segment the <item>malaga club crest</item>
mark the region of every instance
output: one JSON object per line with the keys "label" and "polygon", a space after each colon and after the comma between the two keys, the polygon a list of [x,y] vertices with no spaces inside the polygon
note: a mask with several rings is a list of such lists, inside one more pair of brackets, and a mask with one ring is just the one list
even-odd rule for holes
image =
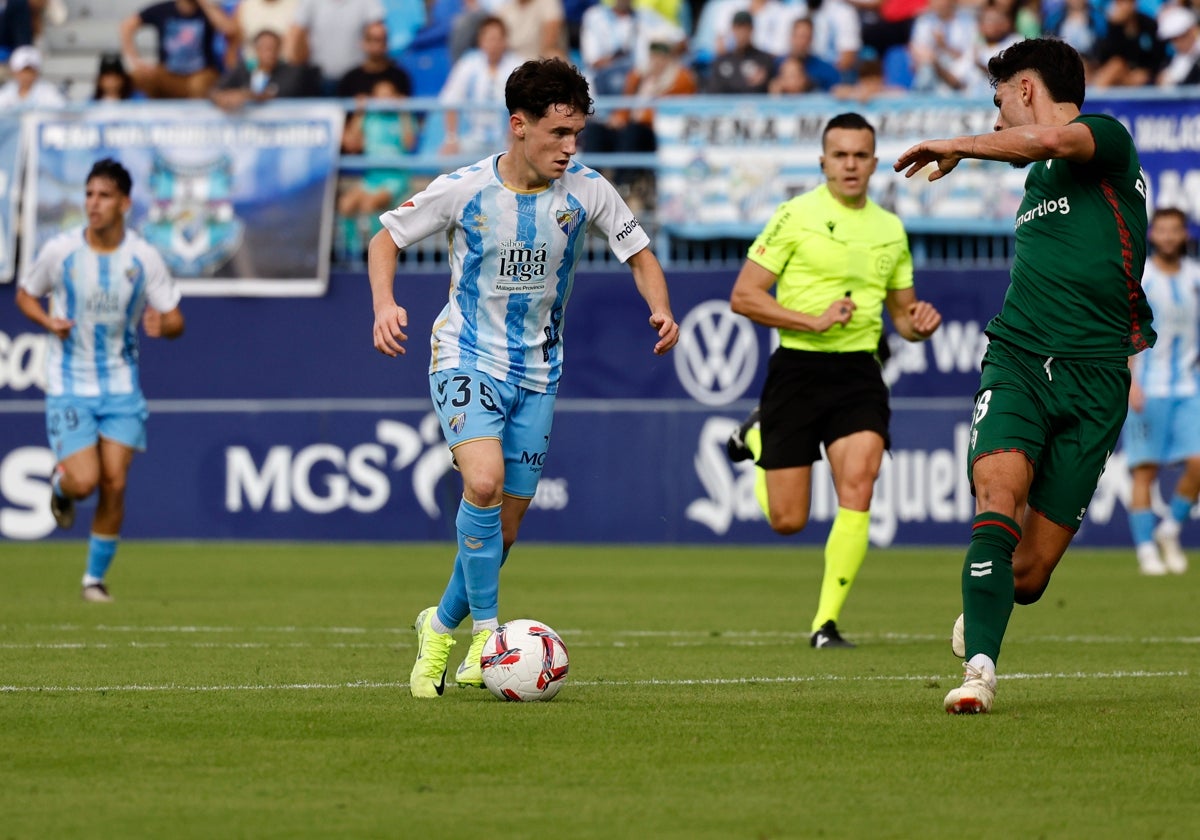
{"label": "malaga club crest", "polygon": [[557,210],[555,213],[555,219],[558,226],[562,232],[568,236],[572,234],[578,225],[581,212],[581,208]]}
{"label": "malaga club crest", "polygon": [[225,154],[210,160],[187,163],[168,160],[160,155],[155,158],[149,180],[152,199],[147,221],[141,233],[162,255],[172,273],[178,277],[211,277],[229,261],[241,246],[245,224],[235,216],[232,201],[233,162]]}

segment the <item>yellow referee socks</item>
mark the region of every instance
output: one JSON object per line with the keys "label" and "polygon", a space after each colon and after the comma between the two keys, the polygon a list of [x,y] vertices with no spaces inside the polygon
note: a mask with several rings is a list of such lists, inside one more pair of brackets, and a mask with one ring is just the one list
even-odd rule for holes
{"label": "yellow referee socks", "polygon": [[[762,468],[755,466],[754,494],[757,501],[769,523],[769,506],[765,472]],[[762,452],[761,428],[756,424],[745,433],[744,442],[752,454],[756,464]]]}
{"label": "yellow referee socks", "polygon": [[837,621],[858,572],[865,558],[869,542],[869,511],[854,511],[839,506],[825,546],[825,568],[817,611],[812,624],[812,631],[816,632],[828,621]]}

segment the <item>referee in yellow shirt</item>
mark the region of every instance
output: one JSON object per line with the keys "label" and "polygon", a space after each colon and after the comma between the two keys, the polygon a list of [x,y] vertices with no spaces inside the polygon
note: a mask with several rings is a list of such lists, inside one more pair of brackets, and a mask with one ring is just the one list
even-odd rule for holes
{"label": "referee in yellow shirt", "polygon": [[907,235],[899,218],[868,198],[868,183],[877,166],[874,128],[860,114],[848,112],[832,118],[823,130],[821,165],[826,184],[781,204],[752,245],[731,294],[731,310],[779,332],[781,344],[770,359],[760,404],[730,439],[729,454],[735,460],[755,459],[758,469],[755,491],[773,529],[783,535],[798,533],[807,525],[810,509],[812,464],[821,458],[824,444],[838,500],[838,510],[826,542],[824,576],[810,641],[813,647],[853,647],[837,630],[839,614],[867,551],[870,502],[884,452],[889,446],[890,399],[878,358],[885,304],[896,331],[908,341],[924,341],[940,326],[941,316],[930,303],[916,299]]}

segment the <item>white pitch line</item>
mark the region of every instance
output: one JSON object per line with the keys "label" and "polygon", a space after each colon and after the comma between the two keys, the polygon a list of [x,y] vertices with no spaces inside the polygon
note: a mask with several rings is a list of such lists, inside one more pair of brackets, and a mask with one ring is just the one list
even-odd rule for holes
{"label": "white pitch line", "polygon": [[[643,630],[599,631],[568,629],[560,633],[568,642],[580,647],[636,646],[642,641],[664,640],[669,647],[698,647],[707,645],[768,646],[773,643],[808,642],[811,633],[795,631],[663,631]],[[222,635],[271,635],[360,636],[383,635],[395,641],[374,644],[380,647],[410,647],[414,640],[411,628],[317,627],[279,626],[275,627],[98,625],[91,627],[69,624],[45,625],[47,634],[77,633],[199,636],[205,634]],[[1005,639],[1007,645],[1048,644],[1116,645],[1121,644],[1200,645],[1200,636],[1108,636],[1096,634],[1014,636]],[[877,641],[894,644],[911,644],[949,641],[943,634],[857,633],[851,636],[858,642]],[[64,640],[52,642],[0,643],[0,649],[97,647],[102,644],[74,643]],[[194,647],[249,647],[256,643],[195,643]],[[38,631],[39,625],[9,626],[0,625],[0,631]],[[337,647],[337,642],[319,645],[312,643],[314,647]],[[304,643],[279,643],[280,647]],[[598,641],[611,638],[612,642]]]}
{"label": "white pitch line", "polygon": [[[174,691],[198,693],[332,690],[355,689],[406,688],[408,683],[355,681],[338,683],[246,684],[189,686],[174,684],[149,685],[137,684],[113,686],[0,686],[0,693],[40,693],[163,692]],[[792,684],[826,682],[924,682],[957,678],[943,675],[880,675],[860,676],[826,675],[769,677],[625,680],[572,680],[571,685],[584,687],[631,686],[672,687],[701,686],[731,686],[765,684]],[[1001,674],[999,680],[1064,679],[1125,679],[1174,678],[1191,676],[1189,671],[1115,671],[1093,673],[1077,672]]]}

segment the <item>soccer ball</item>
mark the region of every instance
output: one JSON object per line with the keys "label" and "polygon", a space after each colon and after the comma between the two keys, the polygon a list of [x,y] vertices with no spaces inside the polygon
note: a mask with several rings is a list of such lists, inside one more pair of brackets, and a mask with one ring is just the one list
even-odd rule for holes
{"label": "soccer ball", "polygon": [[485,644],[481,659],[483,682],[493,695],[503,700],[523,702],[551,700],[565,683],[568,671],[568,653],[565,645],[557,633],[545,623],[526,619],[510,621],[500,626]]}

